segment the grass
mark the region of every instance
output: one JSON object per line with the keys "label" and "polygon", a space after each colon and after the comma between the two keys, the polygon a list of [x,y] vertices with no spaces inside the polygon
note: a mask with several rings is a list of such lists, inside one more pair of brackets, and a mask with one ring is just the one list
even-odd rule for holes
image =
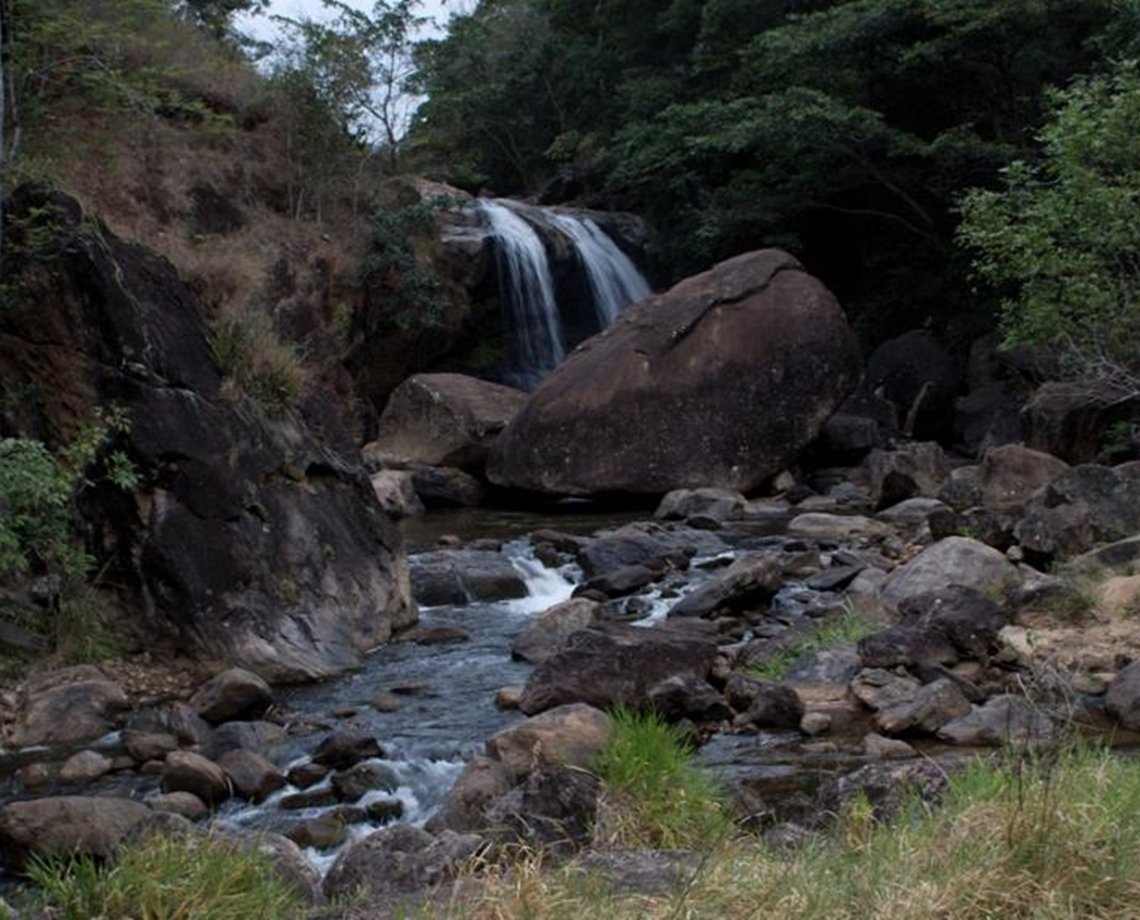
{"label": "grass", "polygon": [[223,839],[207,837],[186,839],[153,834],[123,848],[113,862],[102,866],[90,857],[42,860],[31,863],[27,873],[40,890],[49,916],[77,920],[93,918],[130,918],[138,920],[258,920],[300,916],[302,909],[301,895],[275,872],[272,856],[256,849],[244,850]]}
{"label": "grass", "polygon": [[613,712],[614,732],[594,765],[605,791],[605,803],[600,821],[600,837],[610,845],[658,848],[706,848],[729,830],[729,820],[723,795],[711,777],[693,763],[690,749],[679,730],[654,713],[639,715],[623,709]]}
{"label": "grass", "polygon": [[877,825],[856,805],[834,834],[789,855],[773,854],[753,839],[727,839],[701,868],[686,891],[661,895],[616,894],[572,866],[544,872],[529,864],[491,876],[480,893],[464,889],[464,901],[433,915],[470,918],[569,918],[604,916],[609,920],[629,918],[770,918],[782,920],[849,920],[886,917],[892,920],[1014,918],[1133,917],[1140,897],[1140,765],[1102,750],[1082,749],[1030,763],[976,764],[953,778],[942,805],[935,810],[916,804],[908,816],[891,826]]}
{"label": "grass", "polygon": [[252,309],[244,309],[217,323],[211,342],[212,354],[225,377],[270,415],[282,415],[295,405],[300,395],[305,375],[301,359],[296,349],[280,339],[269,315]]}
{"label": "grass", "polygon": [[777,681],[782,680],[799,660],[824,649],[856,642],[881,628],[852,608],[837,617],[825,621],[812,631],[792,636],[783,647],[762,663],[749,669],[749,674],[763,679]]}

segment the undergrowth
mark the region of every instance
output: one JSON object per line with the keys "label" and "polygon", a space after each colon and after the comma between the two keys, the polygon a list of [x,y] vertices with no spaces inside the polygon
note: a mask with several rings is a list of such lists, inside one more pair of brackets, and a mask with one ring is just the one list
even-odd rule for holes
{"label": "undergrowth", "polygon": [[255,848],[244,849],[220,838],[182,838],[152,833],[122,848],[112,861],[104,865],[89,857],[32,861],[27,873],[41,891],[44,906],[52,917],[80,920],[92,918],[131,918],[135,920],[262,920],[300,916],[302,896],[275,871],[272,856]]}
{"label": "undergrowth", "polygon": [[281,339],[268,315],[253,309],[244,309],[218,322],[211,340],[211,349],[218,366],[231,385],[239,389],[268,414],[277,416],[285,414],[295,405],[300,396],[305,376],[302,360],[296,349]]}
{"label": "undergrowth", "polygon": [[1009,760],[1003,764],[977,762],[952,778],[941,805],[935,808],[917,803],[900,820],[886,827],[855,812],[844,817],[858,826],[840,825],[835,832],[790,854],[771,852],[754,839],[732,837],[698,870],[689,887],[663,894],[616,894],[573,865],[543,872],[535,861],[491,875],[477,894],[465,888],[463,901],[432,915],[470,918],[609,918],[734,917],[825,920],[951,918],[1022,918],[1135,917],[1140,889],[1140,764],[1104,750],[1083,748],[1030,761]]}
{"label": "undergrowth", "polygon": [[810,632],[794,636],[779,650],[763,662],[749,669],[751,675],[765,679],[777,681],[783,679],[799,660],[824,649],[856,642],[881,628],[853,609],[847,610],[839,616],[826,621]]}
{"label": "undergrowth", "polygon": [[621,708],[613,713],[614,733],[594,765],[603,784],[607,799],[600,835],[607,843],[624,846],[706,848],[728,830],[729,820],[723,796],[711,776],[693,763],[691,750],[680,731],[655,714],[639,715]]}

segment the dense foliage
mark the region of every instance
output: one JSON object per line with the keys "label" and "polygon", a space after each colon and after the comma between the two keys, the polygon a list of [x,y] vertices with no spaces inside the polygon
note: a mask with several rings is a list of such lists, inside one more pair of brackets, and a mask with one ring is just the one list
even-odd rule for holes
{"label": "dense foliage", "polygon": [[771,243],[792,248],[831,284],[873,335],[950,319],[963,304],[962,260],[954,255],[955,201],[967,187],[992,185],[999,170],[1017,157],[1032,157],[1047,88],[1099,67],[1133,40],[1135,4],[1104,0],[643,0],[623,4],[577,0],[482,0],[471,14],[453,19],[447,38],[420,46],[420,83],[429,96],[412,134],[420,151],[433,152],[445,178],[506,193],[534,192],[561,167],[570,166],[582,190],[604,204],[639,210],[655,223],[662,259],[675,277],[740,251]]}

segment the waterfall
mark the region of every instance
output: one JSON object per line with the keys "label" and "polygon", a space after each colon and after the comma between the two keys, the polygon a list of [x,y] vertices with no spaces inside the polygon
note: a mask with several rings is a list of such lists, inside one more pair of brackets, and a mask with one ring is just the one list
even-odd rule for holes
{"label": "waterfall", "polygon": [[611,325],[626,307],[647,297],[651,292],[646,280],[633,263],[595,222],[588,218],[555,213],[551,215],[552,222],[572,239],[587,275],[594,298],[595,309],[602,329]]}
{"label": "waterfall", "polygon": [[557,365],[565,355],[553,282],[544,246],[535,229],[508,207],[493,201],[480,200],[479,207],[496,238],[500,270],[500,288],[509,309],[519,354],[519,383],[526,387],[532,386],[538,379]]}
{"label": "waterfall", "polygon": [[[506,308],[512,342],[514,368],[506,375],[508,382],[529,390],[562,360],[566,352],[566,316],[576,317],[569,334],[578,338],[609,327],[627,306],[651,294],[648,282],[609,236],[589,216],[568,214],[502,200],[480,200],[477,206],[494,239],[499,266],[500,296]],[[574,301],[559,305],[546,245],[540,232],[548,238],[555,237],[564,242],[552,242],[552,249],[574,252],[580,267],[583,294],[588,287],[590,305]],[[591,305],[595,323],[589,323]],[[583,315],[587,321],[585,329],[580,321]]]}

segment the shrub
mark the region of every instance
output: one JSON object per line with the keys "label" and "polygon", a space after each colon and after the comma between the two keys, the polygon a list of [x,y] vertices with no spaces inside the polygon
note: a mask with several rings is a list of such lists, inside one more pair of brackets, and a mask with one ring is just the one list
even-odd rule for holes
{"label": "shrub", "polygon": [[654,713],[639,715],[623,709],[613,712],[614,733],[594,765],[609,797],[609,833],[613,841],[625,846],[706,848],[730,829],[723,796],[710,776],[693,764],[690,750],[679,730]]}
{"label": "shrub", "polygon": [[422,331],[437,325],[448,302],[441,280],[433,268],[417,255],[414,245],[414,237],[426,235],[432,229],[435,207],[447,207],[450,202],[442,199],[428,204],[412,205],[393,210],[379,209],[373,214],[369,252],[360,265],[361,280],[379,295],[379,305],[384,317],[403,331]]}
{"label": "shrub", "polygon": [[254,848],[246,850],[220,838],[182,839],[153,833],[123,848],[111,863],[102,866],[90,857],[33,861],[27,874],[39,888],[51,916],[79,920],[96,917],[128,917],[137,920],[223,920],[296,917],[300,914],[301,896],[276,873],[272,856]]}
{"label": "shrub", "polygon": [[268,314],[249,308],[217,323],[210,345],[214,358],[225,377],[270,415],[282,415],[295,405],[300,396],[305,376],[300,356],[295,347],[281,341]]}

